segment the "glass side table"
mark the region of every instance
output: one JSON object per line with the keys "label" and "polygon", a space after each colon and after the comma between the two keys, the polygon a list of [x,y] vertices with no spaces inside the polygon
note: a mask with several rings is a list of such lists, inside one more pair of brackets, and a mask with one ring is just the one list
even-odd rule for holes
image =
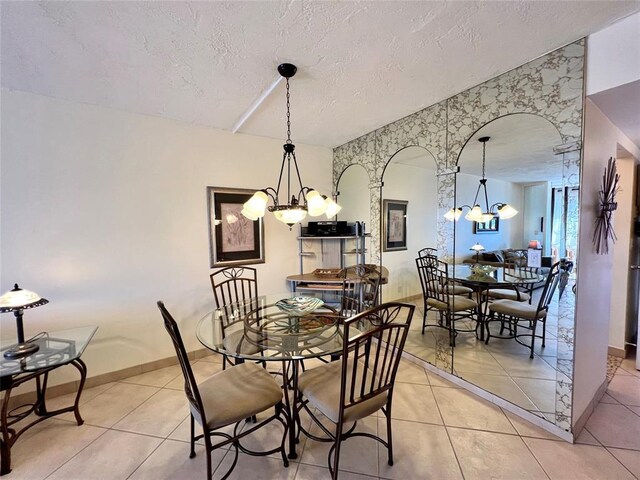
{"label": "glass side table", "polygon": [[[32,341],[39,345],[39,350],[33,354],[19,359],[5,359],[2,353],[12,347],[13,343],[5,342],[0,343],[0,391],[4,392],[0,417],[0,446],[1,454],[0,475],[8,474],[11,470],[11,447],[26,430],[46,419],[67,412],[74,412],[78,426],[83,423],[78,406],[87,373],[86,366],[80,357],[96,332],[98,327],[94,326],[87,326],[73,329],[44,333]],[[51,412],[47,410],[45,400],[48,377],[50,371],[68,364],[72,365],[80,371],[80,381],[74,404]],[[9,410],[10,397],[13,389],[26,382],[35,379],[36,385],[36,399],[34,403],[17,406]],[[32,413],[38,417],[18,430],[11,427]]]}

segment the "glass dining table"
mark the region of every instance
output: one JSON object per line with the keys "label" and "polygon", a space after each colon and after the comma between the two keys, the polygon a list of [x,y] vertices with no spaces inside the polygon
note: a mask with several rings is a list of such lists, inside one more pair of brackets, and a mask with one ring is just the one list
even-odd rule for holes
{"label": "glass dining table", "polygon": [[[298,374],[302,360],[322,357],[329,361],[341,354],[343,346],[343,329],[340,315],[336,309],[314,297],[302,297],[287,293],[266,295],[218,308],[206,314],[197,324],[197,337],[202,345],[213,351],[240,361],[281,362],[283,366],[282,373],[285,405],[290,415],[289,436],[289,458],[297,458],[295,445],[296,441],[296,426],[298,422],[294,396],[297,389]],[[350,332],[360,333],[351,327]]]}
{"label": "glass dining table", "polygon": [[478,305],[478,311],[480,331],[480,339],[484,341],[484,318],[486,315],[486,302],[483,309],[483,304],[485,292],[491,289],[512,289],[516,291],[518,287],[527,289],[532,286],[540,282],[544,281],[545,277],[539,273],[536,268],[509,268],[499,267],[487,268],[483,266],[479,268],[474,264],[459,264],[453,266],[451,279],[462,285],[472,289],[476,298]]}

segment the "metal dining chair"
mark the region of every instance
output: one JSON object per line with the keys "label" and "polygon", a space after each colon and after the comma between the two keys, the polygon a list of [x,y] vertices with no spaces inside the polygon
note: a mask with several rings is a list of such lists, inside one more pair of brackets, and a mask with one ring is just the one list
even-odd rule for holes
{"label": "metal dining chair", "polygon": [[437,258],[437,249],[435,248],[426,247],[418,251],[418,257],[433,257]]}
{"label": "metal dining chair", "polygon": [[[263,456],[280,453],[284,466],[288,467],[288,461],[284,447],[289,423],[288,415],[283,403],[282,390],[276,381],[262,368],[254,363],[243,363],[217,373],[199,383],[195,379],[181,335],[177,324],[162,302],[158,300],[157,304],[164,320],[165,327],[172,341],[185,381],[184,387],[190,410],[190,458],[195,458],[195,442],[200,439],[204,439],[206,454],[207,478],[211,480],[212,474],[211,451],[231,444],[236,451],[232,465],[222,478],[227,479],[237,463],[239,451],[254,456]],[[240,444],[240,439],[273,421],[278,421],[284,426],[284,432],[279,447],[260,452],[251,451]],[[274,414],[257,424],[240,431],[245,420],[270,409],[274,407]],[[235,424],[232,434],[219,431],[220,428]],[[195,436],[195,421],[201,426],[203,434]],[[220,442],[213,444],[212,437],[223,437]]]}
{"label": "metal dining chair", "polygon": [[[242,328],[236,328],[242,320],[254,307],[253,301],[258,297],[257,272],[255,268],[243,266],[234,266],[221,269],[209,275],[216,304],[221,313],[221,332],[225,350],[234,351],[241,347],[244,351],[252,346],[244,345],[240,346],[239,342],[243,342],[243,333]],[[233,364],[237,362],[225,355],[223,359],[223,370],[228,363]]]}
{"label": "metal dining chair", "polygon": [[531,303],[533,294],[533,283],[519,282],[518,280],[525,276],[538,276],[538,269],[535,267],[521,266],[514,262],[505,262],[503,270],[503,278],[505,282],[509,282],[514,285],[510,288],[503,287],[492,289],[491,288],[486,291],[486,300],[491,301],[503,299]]}
{"label": "metal dining chair", "polygon": [[[534,358],[535,338],[541,338],[542,342],[541,346],[545,348],[546,332],[546,319],[550,304],[560,279],[559,262],[552,266],[547,276],[543,290],[537,305],[533,305],[523,302],[505,299],[495,301],[489,305],[489,316],[485,321],[487,333],[485,344],[488,344],[490,338],[513,339],[530,348],[530,358]],[[491,335],[490,324],[497,321],[501,322],[500,335]],[[518,327],[522,327],[532,332],[529,334],[518,334]],[[509,336],[503,336],[505,323],[509,325]],[[542,335],[536,335],[538,323],[542,323]],[[531,337],[529,345],[520,340],[521,337]]]}
{"label": "metal dining chair", "polygon": [[[299,424],[298,428],[313,440],[333,443],[328,454],[328,463],[332,479],[338,478],[341,443],[349,438],[361,436],[375,439],[388,449],[388,465],[393,465],[393,452],[391,418],[394,383],[415,306],[407,304],[393,302],[380,305],[345,320],[344,325],[344,340],[341,359],[306,371],[299,376],[296,402],[298,411],[305,410],[327,437],[320,437],[312,434]],[[345,432],[345,424],[362,419],[373,414],[381,409],[386,418],[387,440],[366,432],[355,432],[355,424]],[[335,426],[331,428],[324,425],[314,410],[315,408]],[[372,328],[358,330],[363,323],[369,324]]]}
{"label": "metal dining chair", "polygon": [[341,300],[340,307],[340,315],[344,318],[354,315],[377,305],[381,280],[381,272],[377,267],[366,265],[355,265],[343,269],[339,275],[343,279]]}

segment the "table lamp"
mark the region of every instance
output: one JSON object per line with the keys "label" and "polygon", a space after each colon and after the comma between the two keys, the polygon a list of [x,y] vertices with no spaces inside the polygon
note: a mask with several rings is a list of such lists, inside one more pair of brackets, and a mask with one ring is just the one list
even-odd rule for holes
{"label": "table lamp", "polygon": [[10,359],[20,358],[34,353],[40,348],[35,342],[25,342],[24,338],[23,323],[23,310],[37,307],[48,303],[48,300],[42,298],[34,292],[22,289],[16,283],[13,289],[0,296],[0,313],[13,312],[16,319],[18,344],[4,352],[4,357]]}
{"label": "table lamp", "polygon": [[476,252],[476,263],[480,262],[479,261],[479,254],[480,252],[485,250],[485,247],[478,243],[476,243],[469,249]]}

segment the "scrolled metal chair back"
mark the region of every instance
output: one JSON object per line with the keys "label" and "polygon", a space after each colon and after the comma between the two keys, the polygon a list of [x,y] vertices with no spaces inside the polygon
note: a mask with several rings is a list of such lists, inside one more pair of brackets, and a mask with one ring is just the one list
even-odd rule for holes
{"label": "scrolled metal chair back", "polygon": [[416,263],[423,291],[424,297],[436,300],[445,304],[449,304],[449,289],[442,287],[449,284],[448,266],[446,263],[431,257],[420,257],[416,259]]}
{"label": "scrolled metal chair back", "polygon": [[356,265],[345,268],[340,272],[340,276],[343,280],[342,287],[341,312],[342,316],[350,316],[361,312],[377,305],[380,285],[381,281],[381,273],[379,269],[374,266],[362,265]]}
{"label": "scrolled metal chair back", "polygon": [[437,258],[437,249],[428,247],[427,247],[418,251],[418,256],[419,258],[426,257],[433,257]]}
{"label": "scrolled metal chair back", "polygon": [[226,267],[211,274],[210,278],[214,297],[217,307],[223,311],[224,327],[235,318],[240,318],[248,313],[253,307],[251,300],[258,297],[257,276],[257,272],[255,268],[242,266],[240,267]]}
{"label": "scrolled metal chair back", "polygon": [[556,262],[551,268],[546,279],[544,287],[538,303],[537,310],[539,311],[548,310],[549,305],[551,302],[556,289],[560,280],[560,262]]}

